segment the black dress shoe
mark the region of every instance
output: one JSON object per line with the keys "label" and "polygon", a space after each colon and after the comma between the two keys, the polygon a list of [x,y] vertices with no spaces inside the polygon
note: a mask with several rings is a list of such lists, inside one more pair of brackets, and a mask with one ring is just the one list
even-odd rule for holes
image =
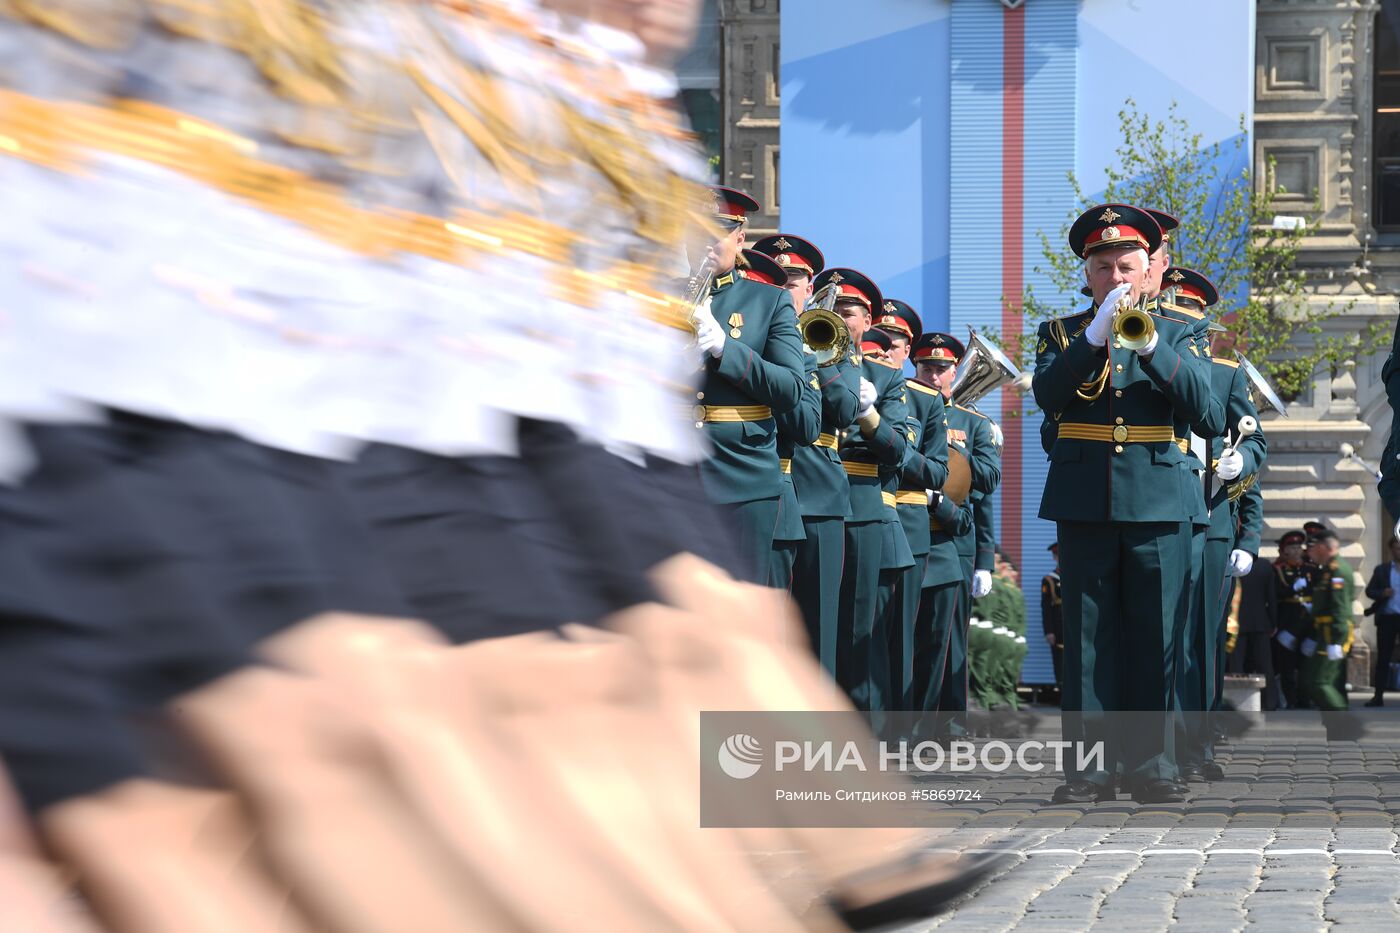
{"label": "black dress shoe", "polygon": [[1377,696],[1369,700],[1363,705],[1366,707],[1384,707],[1383,697]]}
{"label": "black dress shoe", "polygon": [[1087,780],[1077,779],[1057,787],[1053,794],[1052,800],[1056,803],[1093,803],[1116,799],[1116,794],[1112,788]]}
{"label": "black dress shoe", "polygon": [[[916,853],[909,857],[863,872],[840,892],[827,896],[845,924],[858,931],[905,924],[942,913],[955,900],[975,887],[994,871],[1010,865],[1015,859],[1010,853],[988,853],[961,857],[950,867],[943,855]],[[863,892],[880,892],[879,900],[865,900]],[[898,889],[907,884],[908,888],[893,894],[886,893],[893,887]]]}
{"label": "black dress shoe", "polygon": [[1132,792],[1132,799],[1136,802],[1146,804],[1178,803],[1184,802],[1186,795],[1178,785],[1171,781],[1163,779],[1154,779],[1140,785]]}
{"label": "black dress shoe", "polygon": [[1206,780],[1202,768],[1194,765],[1192,766],[1186,766],[1180,769],[1180,778],[1176,783],[1179,785],[1194,783],[1204,783]]}
{"label": "black dress shoe", "polygon": [[1225,774],[1222,766],[1213,761],[1207,761],[1201,765],[1200,771],[1205,781],[1220,781],[1225,779]]}

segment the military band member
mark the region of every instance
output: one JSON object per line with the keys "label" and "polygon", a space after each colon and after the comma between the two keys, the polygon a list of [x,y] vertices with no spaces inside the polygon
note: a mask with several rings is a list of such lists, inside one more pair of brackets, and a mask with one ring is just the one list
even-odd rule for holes
{"label": "military band member", "polygon": [[1279,554],[1274,562],[1276,595],[1278,606],[1278,630],[1274,640],[1274,668],[1277,674],[1280,694],[1285,708],[1297,708],[1307,704],[1306,689],[1300,689],[1299,674],[1300,658],[1297,650],[1308,624],[1304,600],[1311,588],[1311,567],[1305,559],[1304,550],[1307,536],[1302,530],[1291,530],[1277,540]]}
{"label": "military band member", "polygon": [[[931,514],[930,569],[925,575],[923,595],[916,625],[916,644],[925,646],[922,652],[916,646],[916,668],[921,666],[920,653],[932,656],[934,668],[924,671],[924,710],[939,712],[937,732],[954,736],[966,734],[964,718],[958,715],[967,709],[968,684],[967,645],[977,544],[974,524],[978,500],[995,489],[1000,480],[1000,462],[994,448],[990,420],[974,410],[952,403],[952,387],[957,375],[957,365],[966,352],[962,343],[947,333],[926,333],[918,342],[913,353],[918,378],[940,391],[947,407],[949,449],[966,459],[971,473],[971,491],[959,514],[952,511],[953,502],[945,503]],[[939,551],[948,543],[955,561]]]}
{"label": "military band member", "polygon": [[[836,678],[858,709],[884,709],[883,685],[872,680],[872,671],[889,670],[884,643],[873,643],[887,518],[894,521],[894,490],[885,491],[885,483],[895,484],[906,446],[904,427],[907,418],[902,375],[890,366],[866,360],[857,348],[850,359],[861,374],[858,411],[853,423],[844,426],[839,453],[849,484],[850,514],[844,528],[844,548],[838,628]],[[814,285],[818,290],[831,282],[840,292],[834,311],[845,320],[855,348],[861,347],[873,321],[873,309],[883,306],[883,297],[877,286],[864,274],[849,268],[830,268],[817,275]]]}
{"label": "military band member", "polygon": [[[815,370],[821,397],[820,433],[813,445],[797,447],[793,453],[793,478],[804,528],[804,539],[798,543],[791,590],[804,618],[813,647],[826,671],[836,676],[838,615],[844,546],[844,524],[851,511],[850,487],[837,450],[837,434],[855,419],[859,406],[860,370],[849,354]],[[787,272],[787,287],[797,307],[804,309],[814,293],[814,277],[825,269],[824,257],[815,245],[796,235],[781,234],[760,239],[754,249],[769,255]]]}
{"label": "military band member", "polygon": [[[1202,425],[1192,425],[1192,433],[1209,441],[1209,469],[1205,472],[1209,521],[1205,537],[1200,574],[1180,655],[1179,700],[1184,710],[1218,710],[1223,686],[1226,635],[1225,620],[1233,565],[1253,560],[1235,548],[1241,495],[1254,483],[1267,455],[1267,444],[1261,428],[1241,440],[1239,428],[1242,419],[1249,418],[1257,425],[1259,415],[1250,397],[1246,375],[1237,362],[1221,358],[1210,359],[1212,392],[1225,406],[1228,437],[1207,437]],[[1210,717],[1188,717],[1189,733],[1185,746],[1177,749],[1184,780],[1218,779],[1224,775],[1212,762]]]}
{"label": "military band member", "polygon": [[1087,802],[1114,797],[1109,768],[1120,763],[1127,786],[1141,803],[1181,800],[1171,749],[1170,723],[1123,730],[1119,739],[1110,734],[1103,713],[1118,710],[1169,710],[1173,703],[1176,620],[1184,607],[1190,560],[1190,531],[1185,519],[1203,508],[1202,495],[1183,465],[1185,456],[1174,441],[1176,420],[1202,424],[1213,435],[1223,430],[1217,411],[1213,424],[1209,375],[1205,362],[1191,352],[1191,330],[1156,314],[1148,317],[1155,333],[1135,350],[1114,334],[1120,300],[1139,307],[1146,282],[1148,256],[1160,247],[1161,229],[1150,215],[1129,205],[1103,204],[1084,212],[1070,228],[1070,246],[1085,262],[1086,280],[1093,290],[1096,309],[1040,325],[1033,391],[1040,408],[1057,423],[1039,517],[1057,522],[1063,586],[1065,641],[1063,709],[1085,715],[1065,717],[1066,740],[1107,743],[1109,767],[1071,773],[1055,794],[1056,801]]}
{"label": "military band member", "polygon": [[[890,612],[886,614],[892,673],[898,709],[919,709],[921,700],[914,697],[915,631],[923,580],[930,547],[930,499],[933,492],[941,490],[947,476],[947,442],[945,402],[940,392],[915,380],[905,380],[908,413],[906,439],[908,443],[896,493],[896,507],[914,564],[902,572],[896,585]],[[899,299],[886,299],[876,326],[887,333],[891,340],[890,361],[901,368],[910,355],[910,347],[922,334],[922,324],[913,308]]]}
{"label": "military band member", "polygon": [[1042,632],[1050,651],[1057,691],[1062,689],[1062,662],[1064,649],[1062,588],[1059,570],[1058,543],[1052,543],[1047,547],[1054,561],[1054,569],[1042,578],[1041,591],[1041,610]]}
{"label": "military band member", "polygon": [[1310,593],[1309,627],[1299,646],[1302,662],[1301,678],[1315,706],[1322,711],[1340,711],[1349,708],[1345,689],[1338,690],[1338,671],[1344,664],[1353,639],[1352,614],[1354,570],[1340,555],[1340,542],[1335,532],[1325,529],[1311,533],[1308,539],[1308,555],[1319,571],[1315,575]]}
{"label": "military band member", "polygon": [[[939,493],[930,499],[929,512],[930,534],[916,623],[911,708],[928,713],[938,713],[952,642],[952,632],[961,602],[961,594],[967,583],[958,549],[957,539],[971,532],[973,525],[973,512],[970,504],[961,505]],[[941,383],[951,386],[959,350],[940,339],[935,347],[930,333],[917,341],[911,354],[917,374],[916,380],[906,380],[906,386],[918,385],[913,391],[931,390],[948,405]],[[924,737],[936,736],[942,727],[936,717],[925,717],[919,721],[919,735]],[[956,440],[947,433],[947,411],[945,407],[945,435],[950,450],[955,446],[966,456],[966,440]]]}
{"label": "military band member", "polygon": [[[881,528],[881,560],[875,604],[875,626],[872,647],[872,695],[883,698],[878,704],[872,701],[872,710],[886,711],[898,708],[902,691],[902,659],[896,660],[892,653],[901,642],[900,605],[896,597],[898,582],[915,562],[897,510],[897,493],[900,481],[899,468],[892,474],[881,473],[882,499],[886,507]],[[895,369],[895,378],[906,413],[905,423],[897,430],[904,435],[905,457],[908,452],[908,394],[903,373],[890,358],[895,343],[888,330],[874,327],[866,331],[862,344],[863,365],[868,373],[877,366]],[[884,721],[882,717],[872,721],[879,729]]]}
{"label": "military band member", "polygon": [[[804,354],[804,364],[809,380],[803,384],[800,401],[793,409],[775,416],[778,431],[777,442],[780,468],[782,472],[782,488],[767,581],[769,587],[790,590],[797,548],[805,536],[793,475],[793,457],[795,448],[810,445],[819,435],[821,398],[815,379],[816,359],[809,354]],[[787,277],[783,268],[767,255],[750,249],[743,249],[738,267],[740,274],[747,279],[786,289]]]}
{"label": "military band member", "polygon": [[736,272],[736,262],[744,244],[746,215],[759,207],[750,196],[730,188],[715,187],[716,216],[724,235],[710,244],[705,255],[714,272],[709,294],[694,313],[695,336],[705,364],[697,394],[696,422],[707,434],[714,451],[701,465],[701,477],[710,498],[730,512],[747,576],[755,582],[767,581],[783,486],[774,416],[790,411],[799,403],[805,382],[801,347],[792,300],[786,290],[744,278]]}

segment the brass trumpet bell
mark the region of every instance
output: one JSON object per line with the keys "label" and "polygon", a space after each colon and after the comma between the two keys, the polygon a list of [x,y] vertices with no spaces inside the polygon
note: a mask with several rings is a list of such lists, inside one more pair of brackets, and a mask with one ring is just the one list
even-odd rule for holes
{"label": "brass trumpet bell", "polygon": [[1124,347],[1133,350],[1140,350],[1149,344],[1155,334],[1155,324],[1149,314],[1136,308],[1118,311],[1113,320],[1112,330],[1119,343]]}
{"label": "brass trumpet bell", "polygon": [[811,308],[800,315],[798,322],[799,331],[803,342],[817,358],[818,366],[822,367],[834,364],[847,354],[851,345],[850,333],[844,320],[834,312],[819,308]]}
{"label": "brass trumpet bell", "polygon": [[835,364],[849,352],[852,344],[849,330],[844,320],[834,310],[835,302],[840,293],[835,285],[828,284],[809,303],[807,308],[799,315],[798,328],[804,344],[817,358],[819,368]]}

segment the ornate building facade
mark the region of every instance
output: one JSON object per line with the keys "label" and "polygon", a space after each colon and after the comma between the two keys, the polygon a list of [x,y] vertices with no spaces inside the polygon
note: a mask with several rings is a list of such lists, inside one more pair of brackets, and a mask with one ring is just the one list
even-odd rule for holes
{"label": "ornate building facade", "polygon": [[721,62],[721,102],[722,110],[720,174],[722,184],[749,192],[761,205],[761,213],[751,219],[751,239],[777,231],[780,204],[779,174],[780,170],[779,136],[780,116],[779,22],[780,0],[720,0],[719,11]]}
{"label": "ornate building facade", "polygon": [[[1255,167],[1273,162],[1274,181],[1290,192],[1278,201],[1278,211],[1306,218],[1313,231],[1297,263],[1308,276],[1311,303],[1346,310],[1323,326],[1328,334],[1360,333],[1371,320],[1393,326],[1400,303],[1400,32],[1400,2],[1367,0],[1257,0],[1254,142]],[[1341,533],[1347,557],[1363,571],[1388,557],[1384,548],[1393,522],[1380,503],[1369,467],[1379,464],[1389,433],[1390,415],[1380,373],[1386,355],[1382,353],[1349,360],[1334,371],[1317,372],[1311,390],[1289,404],[1289,417],[1268,422],[1270,455],[1264,479],[1267,553],[1277,534],[1319,517]],[[1352,444],[1363,463],[1341,456],[1341,444]]]}

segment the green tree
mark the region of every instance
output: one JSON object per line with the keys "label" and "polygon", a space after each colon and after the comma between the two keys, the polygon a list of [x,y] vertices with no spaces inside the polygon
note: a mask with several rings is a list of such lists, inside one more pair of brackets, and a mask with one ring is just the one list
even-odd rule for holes
{"label": "green tree", "polygon": [[[1075,173],[1068,175],[1077,200],[1055,237],[1040,231],[1044,261],[1035,270],[1053,281],[1056,299],[1048,303],[1028,288],[1022,298],[1026,321],[1020,345],[1007,348],[1027,364],[1033,359],[1032,341],[1039,322],[1086,306],[1078,291],[1084,283],[1081,260],[1067,248],[1067,234],[1074,217],[1100,200],[1149,207],[1172,214],[1182,220],[1170,242],[1173,264],[1198,270],[1216,285],[1222,300],[1210,310],[1226,331],[1216,336],[1216,353],[1238,347],[1263,371],[1285,398],[1295,397],[1311,382],[1314,371],[1384,347],[1389,335],[1376,323],[1342,335],[1326,335],[1323,324],[1348,310],[1350,302],[1310,303],[1306,271],[1296,268],[1296,258],[1314,229],[1308,225],[1280,229],[1274,226],[1277,197],[1285,192],[1274,183],[1272,166],[1265,167],[1265,183],[1256,197],[1247,154],[1248,137],[1241,133],[1230,150],[1217,143],[1205,146],[1173,103],[1163,120],[1152,121],[1129,97],[1119,115],[1121,146],[1106,173],[1107,185],[1102,199],[1087,197]],[[1243,163],[1247,166],[1231,178],[1225,166]],[[1062,303],[1073,294],[1075,304]]]}

